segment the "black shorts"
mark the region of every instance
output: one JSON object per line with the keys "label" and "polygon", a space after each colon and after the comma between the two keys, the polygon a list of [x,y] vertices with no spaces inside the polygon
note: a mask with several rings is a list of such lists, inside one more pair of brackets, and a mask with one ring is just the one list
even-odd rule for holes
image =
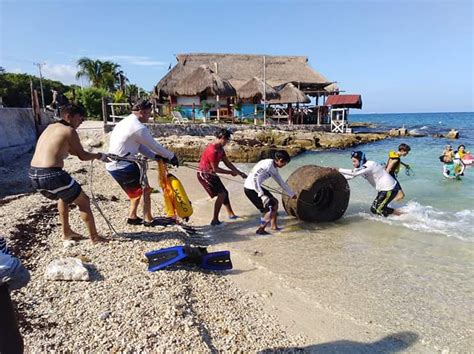
{"label": "black shorts", "polygon": [[394,212],[393,208],[388,207],[388,205],[396,196],[401,189],[397,181],[397,183],[393,189],[389,191],[379,191],[379,192],[371,207],[371,212],[378,215],[387,216]]}
{"label": "black shorts", "polygon": [[[261,213],[266,213],[270,210],[268,205],[264,207],[261,199],[255,190],[251,189],[244,188],[244,192],[247,197],[253,204]],[[278,201],[277,200],[267,189],[263,188],[262,187],[263,194],[267,196],[271,199],[270,205],[274,205]]]}
{"label": "black shorts", "polygon": [[31,167],[28,174],[33,187],[43,195],[49,199],[54,200],[60,199],[69,204],[73,202],[80,194],[82,190],[81,186],[66,172],[61,167],[41,168]]}
{"label": "black shorts", "polygon": [[401,186],[398,180],[396,180],[398,179],[394,177],[394,178],[396,181],[397,182],[395,188],[397,188],[400,192],[402,190]]}
{"label": "black shorts", "polygon": [[211,198],[213,198],[219,194],[223,193],[227,194],[223,204],[228,205],[230,202],[228,196],[228,192],[221,180],[216,174],[212,173],[208,173],[199,171],[197,173],[197,177],[199,181],[206,191]]}

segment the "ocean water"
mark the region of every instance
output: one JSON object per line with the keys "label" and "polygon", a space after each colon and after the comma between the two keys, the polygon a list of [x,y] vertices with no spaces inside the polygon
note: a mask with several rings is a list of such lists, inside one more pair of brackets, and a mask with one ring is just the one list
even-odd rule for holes
{"label": "ocean water", "polygon": [[[472,320],[474,316],[473,306],[474,282],[474,167],[468,167],[460,180],[450,180],[442,177],[442,165],[438,159],[445,144],[450,143],[455,148],[461,143],[474,153],[474,113],[424,113],[420,114],[383,114],[353,115],[350,120],[375,123],[378,127],[365,130],[381,131],[393,127],[405,127],[428,136],[413,138],[395,138],[360,146],[354,149],[314,152],[308,152],[294,159],[280,172],[285,178],[298,167],[309,164],[325,166],[351,168],[350,151],[357,149],[365,152],[368,159],[385,163],[389,150],[395,150],[402,141],[409,144],[413,150],[403,161],[411,165],[416,175],[408,176],[401,170],[399,180],[406,194],[405,199],[393,206],[402,208],[404,215],[384,218],[371,215],[369,208],[377,193],[362,177],[350,181],[351,195],[348,210],[337,222],[317,224],[305,223],[280,213],[283,231],[267,236],[257,236],[253,234],[259,215],[245,199],[235,198],[234,209],[245,216],[252,226],[247,228],[237,223],[227,226],[230,234],[225,240],[233,247],[250,254],[257,249],[261,255],[257,263],[278,275],[282,283],[307,295],[314,306],[325,308],[353,321],[381,328],[387,333],[410,331],[416,333],[422,342],[430,348],[459,352],[470,351],[474,345]],[[436,133],[446,134],[452,127],[460,131],[460,140],[451,140],[431,137]],[[241,193],[241,184],[227,184],[232,196]],[[241,167],[250,169],[250,165]]]}

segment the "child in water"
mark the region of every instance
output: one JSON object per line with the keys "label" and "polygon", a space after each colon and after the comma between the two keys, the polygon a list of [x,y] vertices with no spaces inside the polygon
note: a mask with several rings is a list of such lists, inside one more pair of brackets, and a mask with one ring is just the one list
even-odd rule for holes
{"label": "child in water", "polygon": [[275,152],[273,159],[265,159],[258,162],[253,168],[246,179],[244,185],[244,191],[247,197],[263,215],[261,224],[255,233],[262,235],[269,234],[265,229],[270,222],[272,230],[279,230],[277,223],[278,200],[265,188],[262,185],[264,181],[271,177],[277,182],[287,195],[293,198],[297,197],[291,189],[283,180],[278,172],[277,168],[282,168],[290,162],[290,156],[285,150],[280,150]]}
{"label": "child in water", "polygon": [[451,145],[447,144],[445,147],[442,154],[442,162],[447,163],[452,163],[454,159],[455,156]]}
{"label": "child in water", "polygon": [[401,157],[407,156],[411,149],[409,145],[403,143],[398,146],[398,152],[390,151],[388,155],[388,160],[385,168],[388,173],[396,180],[399,188],[399,191],[397,195],[394,199],[396,201],[403,199],[405,195],[397,178],[401,166],[403,165],[407,171],[410,170],[410,166],[408,164],[401,162]]}
{"label": "child in water", "polygon": [[465,150],[465,145],[461,144],[460,146],[459,144],[455,157],[460,159],[463,160],[466,155],[470,154],[470,152]]}

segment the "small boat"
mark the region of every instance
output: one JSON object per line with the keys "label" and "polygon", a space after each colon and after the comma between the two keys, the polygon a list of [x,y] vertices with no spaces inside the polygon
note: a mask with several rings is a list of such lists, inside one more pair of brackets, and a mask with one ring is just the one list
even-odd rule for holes
{"label": "small boat", "polygon": [[465,165],[469,165],[473,164],[474,160],[474,158],[470,153],[463,156],[462,161]]}
{"label": "small boat", "polygon": [[460,158],[456,158],[452,161],[454,162],[444,163],[443,166],[443,175],[445,178],[452,179],[460,179],[460,177],[464,175],[465,165],[462,160],[458,159]]}

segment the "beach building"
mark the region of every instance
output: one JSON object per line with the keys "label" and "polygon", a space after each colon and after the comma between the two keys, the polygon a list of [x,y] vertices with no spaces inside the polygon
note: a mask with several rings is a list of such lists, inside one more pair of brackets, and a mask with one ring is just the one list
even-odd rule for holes
{"label": "beach building", "polygon": [[179,111],[178,115],[188,120],[196,120],[263,119],[267,118],[273,122],[285,122],[291,124],[314,124],[331,127],[329,108],[325,103],[328,96],[339,95],[339,90],[336,84],[319,73],[309,66],[307,56],[272,56],[262,55],[197,53],[176,55],[177,63],[156,85],[153,97],[164,114],[172,114],[172,111]]}

